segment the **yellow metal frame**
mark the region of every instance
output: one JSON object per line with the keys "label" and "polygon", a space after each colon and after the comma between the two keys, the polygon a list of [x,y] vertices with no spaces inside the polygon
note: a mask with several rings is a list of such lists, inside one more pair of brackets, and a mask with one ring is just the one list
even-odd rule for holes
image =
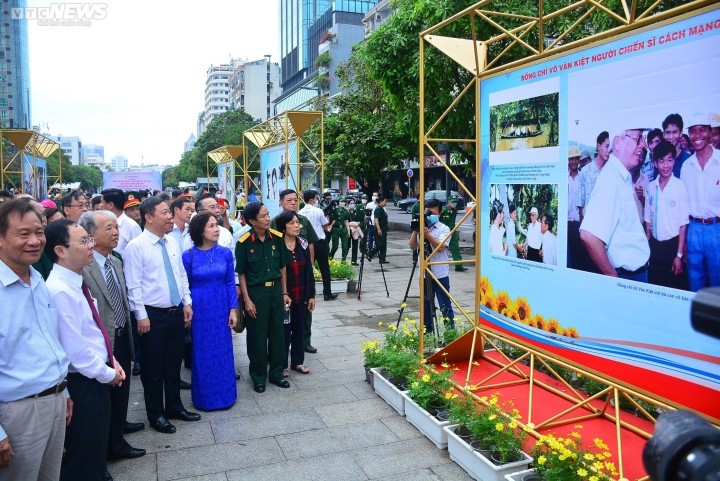
{"label": "yellow metal frame", "polygon": [[[22,156],[23,152],[31,155],[33,159],[32,170],[32,182],[36,184],[37,176],[36,158],[40,157],[48,161],[49,156],[57,150],[60,146],[57,142],[33,130],[0,129],[0,187],[5,185],[6,179],[17,191],[18,187],[8,174],[18,174],[22,178],[23,173]],[[62,162],[59,160],[57,175],[51,175],[48,167],[46,192],[51,184],[62,183]],[[7,162],[5,160],[5,140],[11,143],[16,149]],[[37,192],[32,193],[36,201]],[[12,170],[16,167],[20,170]]]}
{"label": "yellow metal frame", "polygon": [[[208,184],[210,186],[210,179],[212,174],[217,172],[217,165],[234,162],[235,164],[235,174],[233,179],[229,168],[225,172],[225,179],[218,178],[218,189],[220,185],[226,186],[231,179],[233,188],[233,192],[236,188],[236,178],[239,177],[238,173],[242,166],[238,159],[244,154],[246,148],[242,145],[226,145],[211,151],[206,154],[206,169]],[[233,210],[236,206],[229,207]]]}
{"label": "yellow metal frame", "polygon": [[[545,12],[543,0],[539,0],[537,17],[494,9],[495,0],[483,0],[450,17],[420,34],[419,43],[419,136],[419,159],[423,159],[427,151],[431,152],[475,205],[456,225],[450,235],[473,213],[481,213],[482,185],[482,172],[477,171],[474,197],[465,189],[436,150],[439,143],[454,143],[473,144],[478,165],[481,158],[480,137],[480,81],[513,70],[540,62],[548,57],[571,52],[590,45],[611,40],[716,8],[716,2],[711,0],[697,0],[663,11],[663,0],[658,0],[645,10],[638,9],[637,0],[621,0],[622,11],[614,11],[605,4],[606,0],[576,0],[553,12]],[[627,429],[647,438],[651,434],[639,430],[622,419],[623,414],[619,407],[620,397],[626,397],[648,419],[654,422],[653,418],[632,399],[640,399],[668,410],[677,408],[654,397],[589,371],[581,366],[558,359],[530,346],[479,325],[480,311],[480,273],[477,269],[474,316],[471,320],[451,293],[445,292],[473,326],[473,341],[469,359],[468,377],[463,388],[474,389],[503,386],[489,383],[500,373],[510,369],[521,377],[517,382],[529,384],[529,413],[525,423],[537,437],[537,429],[575,422],[593,417],[602,417],[615,422],[616,428],[620,476],[623,477],[621,430]],[[467,85],[458,87],[458,95],[437,119],[426,119],[425,65],[427,47],[437,49],[473,75]],[[591,398],[584,397],[563,381],[571,394],[553,388],[535,379],[534,370],[537,363],[547,366],[549,361],[605,384],[607,388]],[[451,139],[434,137],[434,133],[460,101],[474,92],[475,126],[474,138]],[[541,420],[533,418],[532,395],[534,386],[547,389],[574,403],[573,407]],[[420,266],[423,273],[434,279],[429,267],[435,264],[474,263],[479,270],[482,241],[479,217],[475,227],[476,248],[474,260],[462,261],[432,262],[437,249],[427,256],[420,249]],[[525,352],[516,360],[505,357],[506,363],[500,363],[484,356],[485,343],[492,345],[499,340]],[[469,386],[471,366],[476,357],[497,364],[500,370],[477,385]],[[589,34],[582,23],[592,12],[601,12],[613,20],[617,26],[601,33]],[[579,16],[545,45],[545,33],[548,23],[579,12]],[[467,23],[469,19],[469,30],[465,38],[439,35],[443,28],[460,21]],[[478,26],[491,27],[497,34],[485,39],[478,38]],[[587,414],[568,421],[558,419],[576,409],[585,409]],[[523,49],[525,55],[511,62],[503,63],[509,51]],[[527,377],[514,366],[525,359],[529,359],[530,373]],[[602,397],[606,398],[603,410],[592,407],[589,402]],[[420,306],[424,303],[424,275],[420,275]],[[425,186],[425,166],[421,161],[419,180]],[[537,45],[532,45],[526,40],[532,31],[537,36]],[[580,39],[568,42],[568,35],[574,32],[582,34]],[[424,310],[420,309],[420,326],[424,325]],[[424,337],[421,333],[420,352],[424,353]],[[418,201],[424,205],[424,187]],[[420,233],[424,233],[424,220],[422,216]]]}
{"label": "yellow metal frame", "polygon": [[[285,188],[292,188],[300,193],[310,186],[307,182],[303,184],[301,175],[303,168],[311,168],[313,179],[319,170],[321,177],[321,186],[324,186],[324,113],[320,111],[286,111],[244,132],[243,147],[249,142],[258,148],[252,156],[246,154],[250,151],[244,148],[243,164],[240,170],[244,191],[249,194],[251,185],[259,190],[261,188],[254,182],[254,174],[259,178],[260,170],[260,153],[263,149],[280,144],[285,144]],[[311,149],[303,137],[311,126],[319,121],[320,128],[320,151]],[[303,162],[301,153],[306,152],[311,161]],[[295,150],[290,151],[290,143],[293,139],[297,141]]]}

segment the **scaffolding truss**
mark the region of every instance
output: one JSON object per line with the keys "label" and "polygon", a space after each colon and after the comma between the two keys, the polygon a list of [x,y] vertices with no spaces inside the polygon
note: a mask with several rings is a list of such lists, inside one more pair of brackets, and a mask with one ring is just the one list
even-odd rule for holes
{"label": "scaffolding truss", "polygon": [[[0,186],[4,187],[8,183],[17,190],[22,190],[22,181],[32,181],[32,185],[36,185],[39,180],[36,162],[37,158],[48,159],[60,146],[57,142],[33,130],[0,129]],[[58,160],[56,172],[47,172],[47,180],[46,193],[48,186],[62,183],[62,162]],[[29,177],[21,178],[29,172],[24,172],[23,161],[23,153],[32,157],[32,163]],[[8,158],[7,146],[5,140],[12,145]],[[33,190],[32,196],[37,199],[37,192]],[[16,179],[20,179],[18,185]]]}

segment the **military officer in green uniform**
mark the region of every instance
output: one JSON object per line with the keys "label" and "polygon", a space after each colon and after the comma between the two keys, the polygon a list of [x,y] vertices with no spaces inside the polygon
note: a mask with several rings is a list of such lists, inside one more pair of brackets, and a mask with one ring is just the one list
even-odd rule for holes
{"label": "military officer in green uniform", "polygon": [[[456,194],[451,194],[448,198],[448,203],[443,207],[438,220],[452,230],[456,224],[457,208],[457,202],[458,198]],[[456,230],[452,235],[449,245],[449,249],[452,256],[452,261],[461,261],[462,257],[459,246],[459,234]],[[468,269],[461,264],[457,264],[455,267],[455,271],[467,271]]]}
{"label": "military officer in green uniform", "polygon": [[363,233],[363,237],[359,239],[353,239],[352,242],[351,264],[357,266],[358,252],[358,246],[361,254],[366,253],[366,239],[365,216],[365,208],[368,198],[366,194],[363,194],[355,207],[350,209],[350,220],[353,221],[358,222],[360,228]]}
{"label": "military officer in green uniform", "polygon": [[386,259],[388,228],[388,216],[385,210],[385,206],[387,205],[387,199],[382,195],[377,198],[377,206],[374,211],[375,235],[375,244],[374,248],[367,252],[367,257],[370,262],[374,256],[377,255],[381,264],[390,263]]}
{"label": "military officer in green uniform", "polygon": [[283,376],[283,369],[286,355],[284,351],[284,308],[292,303],[287,291],[285,266],[292,260],[285,246],[280,232],[270,228],[270,217],[267,209],[261,202],[251,202],[244,207],[243,218],[252,228],[238,239],[235,250],[236,258],[236,270],[239,275],[240,288],[246,314],[247,342],[247,349],[250,362],[249,370],[255,392],[264,393],[266,379],[282,388],[289,388],[290,384]]}
{"label": "military officer in green uniform", "polygon": [[341,198],[339,205],[332,211],[330,219],[333,223],[331,245],[331,249],[329,253],[329,258],[333,259],[340,243],[342,256],[341,258],[342,262],[346,262],[350,244],[349,231],[348,223],[350,219],[350,215],[348,211],[345,207],[345,200]]}

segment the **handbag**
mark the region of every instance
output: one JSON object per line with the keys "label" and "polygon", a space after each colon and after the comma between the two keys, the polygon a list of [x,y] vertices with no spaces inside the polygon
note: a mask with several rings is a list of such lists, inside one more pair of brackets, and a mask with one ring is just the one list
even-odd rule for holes
{"label": "handbag", "polygon": [[237,312],[237,322],[235,327],[233,328],[234,332],[238,333],[238,334],[242,333],[245,329],[245,313],[244,309],[238,307]]}

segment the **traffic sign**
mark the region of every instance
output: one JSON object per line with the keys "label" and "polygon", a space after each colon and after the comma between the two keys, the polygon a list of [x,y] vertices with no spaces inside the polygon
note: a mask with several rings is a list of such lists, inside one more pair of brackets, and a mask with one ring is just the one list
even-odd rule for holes
{"label": "traffic sign", "polygon": [[407,176],[408,178],[412,178],[414,174],[414,173],[412,169],[408,169],[407,172]]}

